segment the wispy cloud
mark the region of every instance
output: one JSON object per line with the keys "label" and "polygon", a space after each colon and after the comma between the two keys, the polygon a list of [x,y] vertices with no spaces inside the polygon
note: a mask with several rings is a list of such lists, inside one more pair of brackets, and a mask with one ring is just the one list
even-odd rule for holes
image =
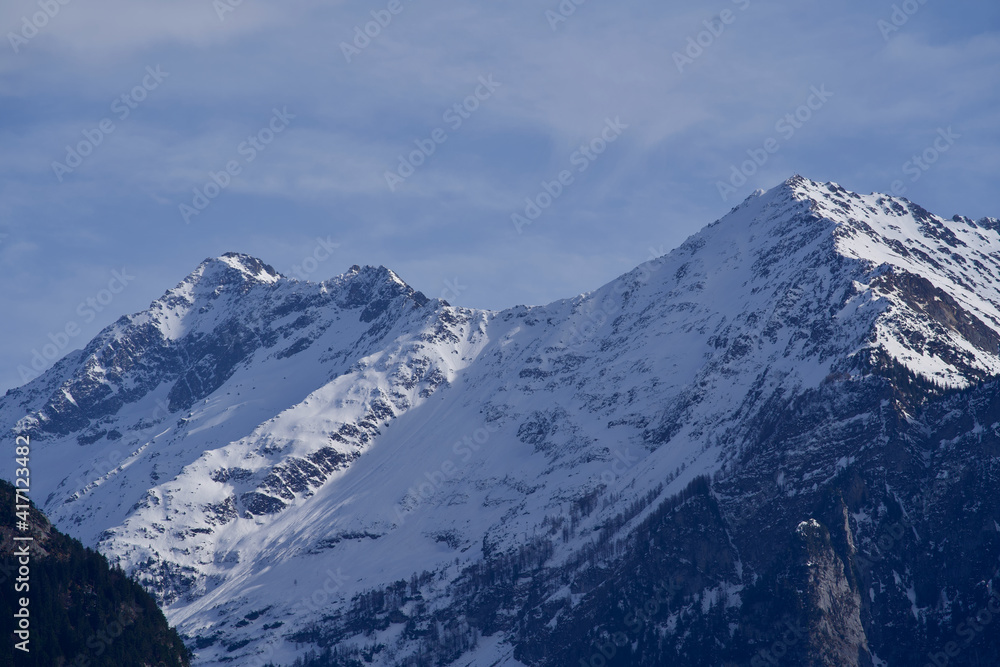
{"label": "wispy cloud", "polygon": [[[492,307],[553,299],[594,288],[643,260],[650,245],[671,247],[733,205],[720,200],[715,183],[774,133],[776,121],[806,100],[811,87],[825,85],[836,94],[732,196],[736,199],[797,172],[864,191],[886,189],[903,162],[943,125],[968,136],[913,185],[906,195],[941,213],[1000,214],[995,185],[1000,130],[996,118],[1000,64],[1000,8],[984,2],[929,3],[887,40],[877,27],[893,3],[769,3],[762,0],[620,4],[591,0],[554,26],[549,15],[559,3],[512,2],[496,4],[402,0],[402,10],[385,20],[382,3],[298,1],[280,4],[251,2],[176,1],[70,0],[29,38],[20,33],[39,9],[37,1],[15,0],[0,7],[0,94],[5,111],[0,143],[0,260],[29,288],[5,291],[0,306],[22,324],[8,333],[0,357],[0,386],[17,382],[8,370],[52,324],[44,315],[91,274],[123,262],[149,267],[105,319],[142,307],[206,256],[232,249],[255,252],[280,268],[319,235],[334,234],[346,253],[321,267],[329,276],[356,262],[388,264],[429,294],[457,276],[467,286],[458,302]],[[509,215],[557,174],[608,118],[620,117],[630,128],[552,204],[528,235],[517,235]],[[177,210],[237,155],[241,144],[264,127],[274,108],[286,108],[297,117],[187,226]],[[447,140],[395,191],[386,187],[385,172],[437,127],[447,129]],[[116,126],[61,182],[52,167],[107,117]],[[503,84],[455,130],[444,117],[488,75]],[[170,74],[121,120],[111,106],[140,85],[150,66]],[[346,59],[343,51],[370,22],[382,20],[362,50]],[[704,45],[692,62],[679,69],[674,56],[700,40]]]}

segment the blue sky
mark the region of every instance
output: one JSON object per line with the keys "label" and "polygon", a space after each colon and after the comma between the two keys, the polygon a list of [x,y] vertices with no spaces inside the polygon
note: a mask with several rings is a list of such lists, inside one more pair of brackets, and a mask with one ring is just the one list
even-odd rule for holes
{"label": "blue sky", "polygon": [[[756,188],[770,188],[795,172],[865,193],[903,185],[907,197],[942,215],[1000,216],[1000,3],[976,1],[845,2],[737,0],[611,3],[607,0],[483,3],[419,0],[266,3],[259,0],[7,0],[0,9],[0,255],[5,275],[0,308],[5,315],[0,348],[0,390],[22,383],[18,370],[55,337],[62,353],[81,346],[120,315],[142,309],[208,257],[239,250],[259,257],[283,272],[322,281],[356,264],[386,264],[417,289],[457,304],[491,308],[549,301],[594,289],[721,216]],[[918,167],[911,161],[947,134],[934,162]],[[530,224],[514,225],[514,214],[540,213]]]}

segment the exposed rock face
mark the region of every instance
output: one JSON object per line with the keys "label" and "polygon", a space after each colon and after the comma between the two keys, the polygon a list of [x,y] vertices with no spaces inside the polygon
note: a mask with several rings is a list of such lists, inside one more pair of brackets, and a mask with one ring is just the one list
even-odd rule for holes
{"label": "exposed rock face", "polygon": [[849,567],[834,551],[829,532],[814,518],[800,523],[795,533],[801,541],[800,556],[791,577],[798,590],[803,591],[802,608],[810,611],[807,643],[803,643],[802,664],[819,667],[847,666],[854,667],[869,667],[871,663],[865,632],[860,616],[861,602],[856,583],[848,579]]}
{"label": "exposed rock face", "polygon": [[385,268],[359,267],[320,285],[289,280],[255,258],[231,254],[205,263],[146,311],[122,319],[40,378],[0,399],[0,428],[32,434],[38,488],[53,519],[139,577],[189,639],[198,664],[425,665],[436,664],[515,665],[924,665],[943,650],[951,666],[1000,663],[1000,636],[976,619],[1000,585],[1000,359],[1000,227],[995,220],[942,219],[907,201],[794,178],[769,192],[755,195],[676,249],[593,292],[544,306],[480,312],[425,298]]}

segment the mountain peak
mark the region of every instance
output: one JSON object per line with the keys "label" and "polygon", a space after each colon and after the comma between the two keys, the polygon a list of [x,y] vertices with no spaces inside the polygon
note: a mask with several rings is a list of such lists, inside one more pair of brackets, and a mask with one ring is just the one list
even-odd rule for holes
{"label": "mountain peak", "polygon": [[344,274],[344,278],[352,278],[358,276],[374,280],[389,281],[404,287],[408,287],[407,283],[400,278],[395,272],[382,265],[376,266],[370,265],[360,266],[355,264],[350,267],[348,271]]}
{"label": "mountain peak", "polygon": [[367,306],[365,317],[371,317],[373,312],[382,310],[394,299],[400,296],[411,298],[419,306],[425,305],[430,300],[420,292],[413,289],[394,272],[384,266],[354,265],[345,273],[334,280],[334,284],[341,284],[345,289],[339,301],[345,307]]}
{"label": "mountain peak", "polygon": [[799,199],[806,199],[814,201],[821,201],[837,196],[847,196],[851,194],[836,182],[821,182],[812,180],[799,174],[796,174],[774,188],[774,190],[787,192]]}
{"label": "mountain peak", "polygon": [[[905,199],[880,193],[858,194],[832,182],[821,183],[796,175],[762,194],[753,194],[721,218],[688,239],[669,258],[659,273],[658,287],[673,298],[690,293],[692,303],[712,304],[705,313],[719,313],[727,323],[715,335],[715,341],[752,340],[772,373],[779,364],[789,363],[788,373],[799,373],[811,363],[818,364],[806,382],[813,384],[832,372],[893,372],[896,367],[939,386],[965,387],[1000,373],[1000,274],[1000,230],[989,218],[977,222],[958,216],[948,221]],[[779,344],[782,335],[787,335],[781,355],[762,355],[771,346]],[[730,355],[735,359],[749,358],[742,346]],[[745,301],[730,298],[738,292]]]}
{"label": "mountain peak", "polygon": [[807,183],[815,183],[812,181],[804,177],[800,174],[796,173],[787,179],[783,184],[790,187],[794,187],[806,184]]}
{"label": "mountain peak", "polygon": [[[739,204],[730,211],[731,214],[751,206],[756,202],[766,208],[771,208],[776,205],[787,204],[793,204],[807,201],[812,202],[812,209],[818,203],[829,197],[831,193],[847,192],[836,183],[820,183],[796,174],[781,183],[767,190],[757,189],[751,193]],[[718,220],[708,227],[713,226],[722,220]]]}
{"label": "mountain peak", "polygon": [[188,278],[197,276],[198,283],[207,279],[213,282],[217,278],[222,278],[221,284],[232,282],[234,278],[241,282],[274,283],[283,277],[274,268],[255,257],[241,253],[227,252],[218,257],[205,259]]}
{"label": "mountain peak", "polygon": [[[656,629],[683,652],[622,657],[638,664],[718,664],[717,656],[691,662],[689,647],[714,645],[713,629],[729,622],[767,638],[755,619],[780,618],[790,597],[758,611],[762,594],[795,583],[804,614],[841,612],[815,600],[870,600],[884,628],[919,611],[904,631],[919,634],[945,589],[956,610],[983,608],[974,588],[993,570],[958,571],[950,581],[926,569],[927,544],[940,546],[942,572],[953,572],[965,549],[993,549],[995,514],[954,514],[967,484],[979,485],[997,447],[997,385],[946,393],[1000,375],[1000,237],[995,220],[942,219],[905,200],[795,177],[755,196],[678,247],[590,293],[541,306],[492,312],[430,302],[384,266],[356,266],[322,283],[285,279],[253,257],[232,253],[207,261],[148,311],[121,320],[31,388],[0,398],[0,429],[31,435],[34,492],[54,518],[109,556],[157,596],[197,650],[198,666],[303,661],[315,647],[364,647],[376,631],[386,648],[371,648],[371,665],[402,664],[409,657],[478,652],[463,664],[507,664],[516,650],[531,666],[576,664],[575,634],[659,593],[641,589],[670,573],[673,588]],[[933,500],[942,509],[911,531],[894,517],[919,517]],[[540,637],[560,651],[546,661],[523,648]],[[872,581],[898,581],[870,596],[860,565],[873,570]],[[891,532],[894,549],[871,560],[874,541]],[[934,635],[943,637],[955,614],[942,606]],[[871,641],[883,658],[892,648],[880,628]],[[826,662],[858,666],[844,655],[862,655],[854,647]],[[968,534],[949,542],[948,524],[968,526]],[[594,634],[579,642],[586,652],[605,641]],[[913,655],[893,656],[894,664],[918,664]],[[829,645],[828,634],[807,634],[816,645]],[[929,590],[917,610],[911,591]],[[864,619],[859,602],[850,602],[857,623]],[[692,562],[708,548],[722,556]]]}

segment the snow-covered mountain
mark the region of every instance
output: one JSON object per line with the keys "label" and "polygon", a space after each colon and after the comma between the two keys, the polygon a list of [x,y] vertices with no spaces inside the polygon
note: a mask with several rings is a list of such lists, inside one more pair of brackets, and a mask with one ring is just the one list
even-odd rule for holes
{"label": "snow-covered mountain", "polygon": [[[312,651],[335,650],[309,664],[565,665],[570,664],[748,664],[782,640],[788,664],[914,665],[951,639],[962,612],[981,609],[1000,582],[1000,397],[993,378],[1000,374],[1000,220],[936,217],[910,201],[794,178],[767,192],[758,192],[666,256],[655,258],[593,292],[544,306],[491,311],[455,307],[415,292],[388,268],[359,267],[319,284],[285,278],[257,259],[235,253],[207,261],[143,312],[122,318],[38,379],[0,398],[0,429],[31,435],[34,497],[57,525],[114,559],[155,593],[197,654],[196,664],[287,665]],[[1000,655],[998,635],[978,632],[953,662]]]}

